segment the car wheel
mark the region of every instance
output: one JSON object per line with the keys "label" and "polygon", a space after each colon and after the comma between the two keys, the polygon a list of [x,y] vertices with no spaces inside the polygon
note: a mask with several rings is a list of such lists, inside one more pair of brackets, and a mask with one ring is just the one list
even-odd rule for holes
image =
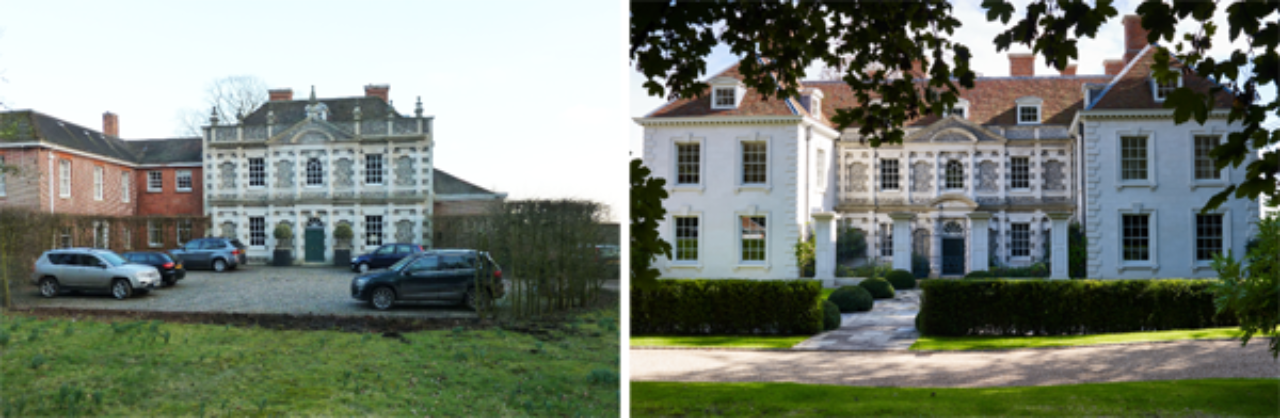
{"label": "car wheel", "polygon": [[478,293],[474,287],[467,290],[464,296],[464,303],[467,308],[474,311],[478,311],[479,304]]}
{"label": "car wheel", "polygon": [[112,284],[112,295],[117,299],[126,299],[132,296],[134,289],[127,279],[116,279]]}
{"label": "car wheel", "polygon": [[166,279],[162,281],[165,286],[169,286],[171,287],[176,285],[177,281],[176,279]]}
{"label": "car wheel", "polygon": [[219,272],[224,272],[227,268],[227,264],[224,260],[220,259],[215,259],[212,266],[214,271]]}
{"label": "car wheel", "polygon": [[51,277],[46,277],[40,280],[39,285],[40,294],[44,297],[49,298],[56,297],[59,293],[60,289],[60,285],[57,280]]}
{"label": "car wheel", "polygon": [[369,270],[369,265],[366,263],[360,263],[358,266],[358,271],[362,274],[367,273]]}
{"label": "car wheel", "polygon": [[389,287],[383,286],[374,290],[371,296],[370,301],[373,307],[379,310],[386,310],[392,307],[396,296],[394,290]]}

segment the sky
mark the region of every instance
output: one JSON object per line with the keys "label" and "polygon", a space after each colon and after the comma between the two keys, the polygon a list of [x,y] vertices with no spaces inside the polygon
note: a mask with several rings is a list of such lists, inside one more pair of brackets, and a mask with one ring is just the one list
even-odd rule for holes
{"label": "sky", "polygon": [[320,98],[362,96],[366,84],[390,84],[390,98],[399,112],[410,116],[419,95],[426,115],[434,115],[436,167],[483,187],[509,194],[509,198],[581,198],[607,203],[614,221],[625,215],[626,181],[626,9],[621,1],[466,2],[454,1],[405,2],[401,1],[242,1],[196,2],[150,1],[0,1],[0,101],[9,109],[29,109],[100,130],[103,111],[117,113],[122,139],[174,138],[181,109],[204,109],[205,88],[215,80],[234,75],[255,75],[273,88],[292,88],[295,99],[306,98],[312,85]]}
{"label": "sky", "polygon": [[[1009,76],[1009,62],[1006,55],[1011,52],[1031,52],[1029,47],[1014,45],[1004,52],[997,52],[993,38],[1014,24],[1025,9],[1028,0],[1013,0],[1017,10],[1008,25],[987,21],[985,9],[981,8],[981,0],[960,0],[953,2],[953,11],[963,26],[955,34],[954,41],[966,45],[973,55],[970,62],[971,68],[981,76]],[[1141,0],[1117,0],[1112,4],[1120,14],[1101,26],[1094,39],[1085,38],[1078,41],[1077,74],[1104,74],[1102,63],[1105,59],[1122,59],[1124,38],[1121,17],[1135,12]],[[628,90],[631,117],[642,117],[666,103],[666,99],[649,96],[643,85],[645,77],[633,67],[629,71]],[[1227,57],[1234,48],[1228,37],[1224,11],[1220,8],[1214,19],[1220,29],[1213,41],[1214,48],[1208,55],[1221,58]],[[731,66],[738,61],[725,45],[719,45],[707,59],[707,78]],[[629,131],[629,150],[637,159],[643,152],[643,129],[632,121]],[[1047,65],[1042,57],[1037,56],[1035,75],[1055,75],[1059,73]],[[1182,34],[1198,29],[1194,22],[1184,22],[1179,28],[1179,32],[1175,39],[1181,39]],[[1274,86],[1261,92],[1264,102],[1274,100],[1276,92]],[[1246,45],[1241,36],[1234,45],[1238,47]],[[811,71],[811,76],[816,76],[816,66]],[[1272,123],[1280,123],[1273,118]]]}

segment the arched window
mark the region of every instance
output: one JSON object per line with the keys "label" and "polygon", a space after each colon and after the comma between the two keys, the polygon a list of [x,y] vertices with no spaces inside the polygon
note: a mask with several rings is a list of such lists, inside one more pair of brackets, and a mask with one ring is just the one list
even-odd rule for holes
{"label": "arched window", "polygon": [[946,169],[946,188],[951,189],[960,189],[965,187],[964,177],[965,177],[963,164],[959,161],[954,160],[947,162]]}
{"label": "arched window", "polygon": [[324,181],[324,174],[322,164],[318,158],[312,158],[307,161],[306,176],[306,184],[309,186],[315,186],[322,185]]}

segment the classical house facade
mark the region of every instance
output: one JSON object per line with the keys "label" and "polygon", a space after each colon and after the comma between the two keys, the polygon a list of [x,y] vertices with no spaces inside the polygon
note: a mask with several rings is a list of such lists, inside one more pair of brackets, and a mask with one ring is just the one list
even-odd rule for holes
{"label": "classical house facade", "polygon": [[[1067,225],[1078,221],[1088,239],[1088,275],[1097,278],[1200,277],[1213,275],[1207,264],[1213,254],[1231,249],[1240,255],[1258,217],[1258,202],[1234,198],[1212,213],[1197,213],[1212,194],[1244,179],[1244,168],[1215,170],[1207,152],[1240,126],[1225,122],[1230,97],[1223,93],[1208,123],[1174,125],[1171,110],[1161,108],[1164,96],[1176,86],[1154,83],[1150,67],[1154,54],[1135,16],[1126,17],[1126,59],[1106,61],[1104,75],[1076,75],[1074,66],[1058,75],[1036,77],[1031,54],[1010,54],[1010,77],[979,77],[973,88],[960,90],[961,101],[943,117],[930,116],[907,122],[903,143],[870,148],[854,128],[838,133],[828,118],[836,109],[860,105],[843,82],[802,82],[801,96],[771,101],[744,86],[735,66],[711,78],[708,96],[676,100],[635,121],[645,127],[644,160],[657,176],[666,178],[669,191],[661,234],[674,245],[673,257],[659,263],[666,277],[796,278],[800,275],[791,250],[797,241],[814,233],[817,243],[817,275],[822,279],[834,276],[836,229],[843,224],[865,232],[869,256],[911,271],[913,253],[926,257],[932,276],[957,276],[998,265],[1020,266],[1049,261],[1052,278],[1067,278]],[[1212,82],[1187,71],[1177,84],[1207,91]]]}

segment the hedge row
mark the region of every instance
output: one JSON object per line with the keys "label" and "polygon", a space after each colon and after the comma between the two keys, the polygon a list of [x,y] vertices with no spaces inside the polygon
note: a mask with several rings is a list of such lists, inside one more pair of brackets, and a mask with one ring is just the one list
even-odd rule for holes
{"label": "hedge row", "polygon": [[997,335],[1013,336],[1030,335],[1066,335],[1235,326],[1237,322],[1233,315],[1217,315],[1210,287],[1214,280],[1120,280],[984,281],[930,280],[922,284],[923,293],[917,326],[922,334],[932,336]]}
{"label": "hedge row", "polygon": [[744,335],[755,334],[812,335],[822,331],[823,323],[820,282],[811,280],[780,281],[728,280],[659,280],[656,286],[631,289],[631,334],[636,335]]}

